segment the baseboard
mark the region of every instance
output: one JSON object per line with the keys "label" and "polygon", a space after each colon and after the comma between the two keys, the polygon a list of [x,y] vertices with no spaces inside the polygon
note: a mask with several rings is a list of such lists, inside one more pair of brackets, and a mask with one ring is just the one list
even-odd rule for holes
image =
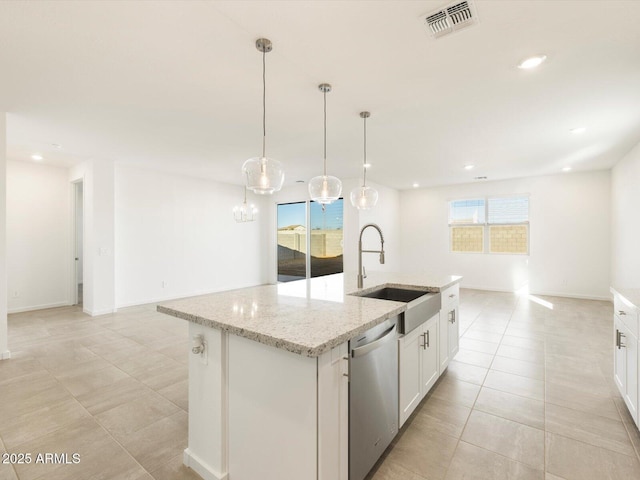
{"label": "baseboard", "polygon": [[0,354],[0,360],[6,360],[11,358],[11,354],[9,350],[6,351],[1,353]]}
{"label": "baseboard", "polygon": [[117,312],[117,308],[110,308],[98,310],[91,310],[84,308],[83,309],[83,313],[85,313],[91,316],[96,316],[108,314],[115,313]]}
{"label": "baseboard", "polygon": [[[528,295],[545,296],[550,296],[568,298],[573,298],[589,300],[612,301],[612,296],[600,296],[594,295],[574,294],[543,291],[530,291]],[[461,285],[460,288],[474,290],[498,292],[516,294],[516,291],[504,289],[485,287],[487,286],[475,286]]]}
{"label": "baseboard", "polygon": [[183,463],[201,476],[205,480],[228,480],[228,473],[221,474],[208,465],[195,455],[187,448],[184,450],[183,457]]}
{"label": "baseboard", "polygon": [[160,297],[156,297],[125,302],[116,304],[117,308],[124,308],[138,306],[171,301],[176,300],[180,300],[186,298],[222,292],[263,285],[265,284],[252,284],[248,285],[235,285],[222,287],[211,290],[203,290],[191,292],[183,292],[183,294]]}
{"label": "baseboard", "polygon": [[13,308],[8,309],[7,312],[8,314],[19,313],[41,310],[52,308],[56,308],[65,306],[69,306],[69,304],[66,300],[62,302],[57,302],[49,304],[45,304],[32,306]]}

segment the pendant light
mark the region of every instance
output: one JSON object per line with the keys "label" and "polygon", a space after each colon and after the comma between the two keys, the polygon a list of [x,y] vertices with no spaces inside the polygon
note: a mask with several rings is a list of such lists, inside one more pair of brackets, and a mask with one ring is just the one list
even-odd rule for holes
{"label": "pendant light", "polygon": [[326,94],[331,91],[331,85],[323,83],[319,86],[319,90],[323,93],[324,99],[324,162],[323,175],[317,176],[310,180],[308,187],[311,200],[319,203],[323,205],[329,204],[340,198],[342,191],[342,182],[336,177],[327,175],[326,142]]}
{"label": "pendant light", "polygon": [[352,190],[350,194],[350,199],[353,206],[360,210],[366,210],[375,206],[378,199],[378,193],[375,188],[366,186],[366,174],[368,166],[367,159],[367,152],[366,121],[370,116],[370,112],[364,111],[359,114],[364,121],[364,146],[363,169],[363,183],[361,187],[358,187]]}
{"label": "pendant light", "polygon": [[270,40],[262,38],[256,41],[256,47],[263,55],[263,136],[262,147],[262,156],[249,159],[244,162],[242,169],[246,176],[247,180],[246,187],[257,194],[271,194],[281,189],[284,181],[284,171],[281,162],[267,157],[265,152],[266,142],[266,67],[265,58],[266,54],[272,50],[272,44]]}
{"label": "pendant light", "polygon": [[244,200],[242,204],[238,205],[233,208],[233,212],[234,218],[236,222],[241,223],[251,222],[256,220],[257,213],[258,211],[254,204],[247,204],[247,189],[245,186],[244,191]]}

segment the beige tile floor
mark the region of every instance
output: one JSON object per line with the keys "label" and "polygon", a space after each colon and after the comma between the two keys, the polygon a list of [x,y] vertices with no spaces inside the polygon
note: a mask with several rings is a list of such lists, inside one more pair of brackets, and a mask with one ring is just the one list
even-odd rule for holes
{"label": "beige tile floor", "polygon": [[494,480],[540,479],[563,480],[640,479],[640,435],[612,381],[612,304],[605,302],[549,297],[532,297],[464,289],[461,295],[461,328],[460,351],[445,373],[409,420],[369,476],[368,480]]}
{"label": "beige tile floor", "polygon": [[12,359],[0,362],[0,451],[18,453],[51,453],[80,453],[80,464],[58,464],[0,465],[0,480],[58,479],[62,480],[113,479],[133,480],[156,479],[200,479],[197,475],[182,465],[182,453],[187,443],[187,391],[188,327],[186,322],[157,313],[154,304],[124,309],[113,315],[90,317],[73,307],[29,312],[9,316],[9,339]]}
{"label": "beige tile floor", "polygon": [[[474,479],[640,479],[638,456],[640,437],[612,383],[611,303],[557,298],[543,298],[553,309],[516,295],[465,290],[461,294],[461,352],[385,454],[369,478],[377,480]],[[124,309],[115,314],[91,318],[72,307],[10,315],[9,336],[13,359],[0,362],[0,452],[79,453],[82,459],[78,465],[0,465],[0,480],[29,479],[199,479],[180,463],[187,440],[187,366],[188,338],[186,322],[156,313],[153,305]]]}

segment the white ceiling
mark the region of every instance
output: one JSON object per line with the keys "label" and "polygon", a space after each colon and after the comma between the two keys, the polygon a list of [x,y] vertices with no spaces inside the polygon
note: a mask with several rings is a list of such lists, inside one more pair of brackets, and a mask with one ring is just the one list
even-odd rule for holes
{"label": "white ceiling", "polygon": [[[362,109],[373,112],[368,124],[370,179],[402,190],[417,182],[424,186],[467,182],[479,174],[498,179],[559,172],[566,165],[577,171],[610,168],[640,139],[640,1],[491,1],[475,0],[480,24],[434,41],[427,33],[417,17],[451,1],[272,1],[0,2],[0,111],[8,111],[9,158],[27,159],[36,151],[44,154],[46,162],[65,166],[94,157],[241,184],[240,167],[245,159],[261,153],[261,55],[253,45],[261,35],[273,40],[274,50],[267,55],[267,154],[285,163],[288,184],[320,174],[322,155],[322,96],[316,85],[328,81],[335,88],[328,96],[328,173],[345,178],[359,176],[362,159]],[[535,71],[515,68],[522,59],[543,52],[549,59]],[[571,135],[569,129],[580,126],[589,128],[583,135]],[[472,172],[462,169],[469,162],[478,165]]]}

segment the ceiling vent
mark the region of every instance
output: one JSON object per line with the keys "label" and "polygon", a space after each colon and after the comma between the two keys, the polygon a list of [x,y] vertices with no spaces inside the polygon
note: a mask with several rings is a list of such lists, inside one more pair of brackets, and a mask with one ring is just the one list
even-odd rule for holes
{"label": "ceiling vent", "polygon": [[421,21],[423,21],[429,32],[435,39],[445,35],[475,24],[477,23],[477,15],[473,4],[468,1],[458,2],[421,16]]}

